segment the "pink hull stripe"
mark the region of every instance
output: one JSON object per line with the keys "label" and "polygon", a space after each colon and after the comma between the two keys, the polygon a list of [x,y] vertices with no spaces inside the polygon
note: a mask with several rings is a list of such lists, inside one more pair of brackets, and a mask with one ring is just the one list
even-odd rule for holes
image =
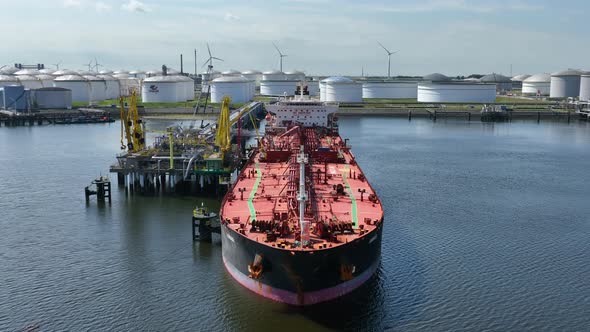
{"label": "pink hull stripe", "polygon": [[351,280],[337,285],[333,287],[310,292],[303,293],[303,303],[299,303],[297,293],[292,292],[272,287],[251,278],[243,274],[223,257],[223,261],[226,268],[230,275],[243,286],[252,291],[262,296],[276,301],[294,305],[310,305],[331,300],[342,296],[352,291],[360,286],[368,280],[374,273],[378,266],[378,261],[374,262],[369,268],[362,273]]}

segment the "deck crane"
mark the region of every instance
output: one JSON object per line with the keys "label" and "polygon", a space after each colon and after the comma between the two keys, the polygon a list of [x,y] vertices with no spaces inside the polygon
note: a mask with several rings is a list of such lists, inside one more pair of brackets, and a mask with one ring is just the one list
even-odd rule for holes
{"label": "deck crane", "polygon": [[[143,150],[145,146],[145,140],[142,121],[139,116],[137,108],[137,96],[134,90],[131,95],[129,108],[126,112],[125,105],[125,101],[124,97],[120,97],[119,101],[120,105],[121,127],[121,149],[123,150],[127,149],[130,152],[137,152]],[[124,138],[127,142],[126,146],[124,143]]]}
{"label": "deck crane", "polygon": [[229,150],[231,145],[230,126],[229,106],[231,102],[231,98],[228,96],[224,96],[222,100],[221,109],[217,125],[217,130],[215,139],[215,143],[220,149],[222,155]]}

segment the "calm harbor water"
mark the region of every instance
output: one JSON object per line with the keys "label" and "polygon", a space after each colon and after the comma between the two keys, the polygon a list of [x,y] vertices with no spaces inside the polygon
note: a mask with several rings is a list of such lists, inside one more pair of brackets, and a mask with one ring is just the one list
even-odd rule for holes
{"label": "calm harbor water", "polygon": [[234,283],[223,268],[219,238],[212,244],[192,244],[190,225],[191,209],[203,199],[192,197],[126,197],[115,185],[113,205],[85,204],[83,189],[95,176],[106,173],[119,148],[119,124],[0,128],[0,331],[24,331],[29,325],[39,325],[38,331],[317,331],[342,330],[383,331],[525,331],[581,331],[590,329],[590,180],[590,123],[523,122],[484,124],[478,122],[413,120],[347,117],[341,119],[341,136],[350,138],[354,153],[382,200],[386,211],[382,263],[378,275],[355,293],[335,302],[304,309],[292,308],[260,298]]}

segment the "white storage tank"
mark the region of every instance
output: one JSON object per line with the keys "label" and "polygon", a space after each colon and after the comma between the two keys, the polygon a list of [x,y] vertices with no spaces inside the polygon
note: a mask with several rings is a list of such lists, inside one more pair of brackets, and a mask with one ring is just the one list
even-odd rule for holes
{"label": "white storage tank", "polygon": [[483,76],[480,80],[480,82],[485,83],[492,83],[496,84],[497,90],[499,92],[507,91],[511,91],[512,89],[512,82],[511,78],[505,76],[500,74],[493,73]]}
{"label": "white storage tank", "polygon": [[550,97],[553,98],[557,98],[578,97],[580,90],[581,72],[577,70],[566,70],[551,74]]}
{"label": "white storage tank", "polygon": [[231,70],[223,71],[221,74],[226,77],[229,76],[241,76],[241,72],[238,71],[233,69],[229,69]]}
{"label": "white storage tank", "polygon": [[40,79],[39,80],[36,76],[24,75],[18,75],[17,78],[20,82],[25,88],[26,89],[38,89],[43,87],[43,85]]}
{"label": "white storage tank", "polygon": [[109,70],[103,70],[99,71],[99,74],[102,75],[112,75],[114,74],[113,71]]}
{"label": "white storage tank", "polygon": [[145,72],[139,70],[129,71],[129,75],[137,79],[141,80],[145,78],[147,76]]}
{"label": "white storage tank", "polygon": [[320,100],[324,101],[358,103],[362,102],[362,83],[356,82],[349,78],[340,76],[326,78],[321,82],[325,83],[319,87],[325,90],[321,95],[325,98]]}
{"label": "white storage tank", "polygon": [[111,73],[114,75],[125,74],[129,74],[129,71],[122,69],[118,69],[120,70],[115,70],[115,71]]}
{"label": "white storage tank", "polygon": [[183,98],[185,101],[190,100],[194,100],[195,96],[194,89],[194,82],[191,78],[181,75],[171,75],[173,76],[177,79],[182,87],[183,91]]}
{"label": "white storage tank", "polygon": [[284,73],[278,70],[273,70],[269,71],[263,72],[261,81],[272,81],[285,80],[286,78]]}
{"label": "white storage tank", "polygon": [[16,76],[8,75],[1,75],[0,73],[0,87],[12,85],[22,85]]}
{"label": "white storage tank", "polygon": [[427,103],[494,103],[496,100],[496,84],[484,83],[447,82],[419,82],[417,89],[417,101]]}
{"label": "white storage tank", "polygon": [[262,80],[260,83],[260,94],[264,96],[293,96],[296,90],[297,85],[299,81],[274,80]]}
{"label": "white storage tank", "polygon": [[50,69],[46,68],[48,69],[43,69],[39,70],[39,74],[53,75],[54,71],[55,72],[57,71],[53,69]]}
{"label": "white storage tank", "polygon": [[580,97],[579,99],[583,101],[590,101],[590,73],[586,73],[581,76],[580,87]]}
{"label": "white storage tank", "polygon": [[106,92],[105,94],[107,99],[114,99],[119,98],[120,94],[120,85],[119,80],[109,75],[104,75],[100,74],[102,75],[97,75],[97,77],[103,79],[105,82],[106,88]]}
{"label": "white storage tank", "polygon": [[67,69],[62,69],[53,72],[52,75],[57,77],[61,76],[72,75],[78,75],[76,71],[71,70]]}
{"label": "white storage tank", "polygon": [[140,90],[140,80],[134,77],[127,73],[122,73],[118,74],[114,74],[113,77],[119,80],[120,88],[120,94],[123,96],[130,96],[134,90],[137,94]]}
{"label": "white storage tank", "polygon": [[285,77],[285,81],[286,80],[303,81],[305,78],[305,73],[301,71],[293,70],[295,71],[289,71],[284,73]]}
{"label": "white storage tank", "polygon": [[45,88],[49,87],[53,87],[53,84],[54,76],[47,74],[40,74],[35,76],[40,80],[43,87]]}
{"label": "white storage tank", "polygon": [[451,79],[445,75],[438,73],[434,73],[427,75],[422,78],[424,81],[435,82],[447,82],[451,81]]}
{"label": "white storage tank", "polygon": [[0,69],[0,75],[14,75],[17,71],[18,73],[19,69],[14,67],[5,67]]}
{"label": "white storage tank", "polygon": [[368,81],[362,83],[363,91],[363,99],[376,99],[380,98],[391,99],[417,99],[417,82],[407,81]]}
{"label": "white storage tank", "polygon": [[318,96],[320,93],[320,88],[319,86],[320,82],[316,80],[312,80],[314,81],[306,81],[306,83],[308,87],[308,91],[310,96]]}
{"label": "white storage tank", "polygon": [[105,80],[96,76],[87,75],[82,76],[90,82],[90,87],[91,91],[90,98],[91,101],[102,101],[107,99],[107,84]]}
{"label": "white storage tank", "polygon": [[31,96],[32,104],[34,108],[45,109],[68,109],[72,107],[72,91],[68,89],[55,87],[46,87],[41,89],[31,90]]}
{"label": "white storage tank", "polygon": [[161,76],[163,71],[155,69],[157,70],[149,70],[145,72],[146,76],[146,77]]}
{"label": "white storage tank", "polygon": [[180,82],[176,76],[155,76],[144,79],[142,85],[142,102],[177,102],[186,101],[186,91],[181,81]]}
{"label": "white storage tank", "polygon": [[522,89],[522,87],[524,80],[530,77],[532,75],[524,74],[520,74],[522,75],[518,75],[511,78],[512,84],[513,89]]}
{"label": "white storage tank", "polygon": [[57,87],[68,89],[72,91],[72,102],[83,102],[88,103],[90,100],[90,84],[88,80],[81,76],[77,75],[65,75],[54,78],[54,86]]}
{"label": "white storage tank", "polygon": [[260,86],[260,82],[262,78],[262,72],[255,70],[246,70],[241,73],[244,77],[252,81],[254,81],[256,86]]}
{"label": "white storage tank", "polygon": [[233,103],[241,103],[251,101],[251,93],[250,86],[251,81],[244,77],[240,76],[226,76],[214,79],[211,83],[211,102],[220,103],[225,95],[230,96]]}
{"label": "white storage tank", "polygon": [[39,70],[35,69],[21,69],[14,73],[14,75],[20,76],[21,75],[35,76],[40,74]]}
{"label": "white storage tank", "polygon": [[213,71],[209,72],[205,72],[201,74],[201,91],[204,93],[208,93],[209,83],[216,78],[221,77],[221,72],[217,71]]}
{"label": "white storage tank", "polygon": [[529,77],[524,80],[522,84],[522,95],[533,95],[548,96],[550,93],[551,75],[544,73],[539,73],[541,74],[536,74]]}

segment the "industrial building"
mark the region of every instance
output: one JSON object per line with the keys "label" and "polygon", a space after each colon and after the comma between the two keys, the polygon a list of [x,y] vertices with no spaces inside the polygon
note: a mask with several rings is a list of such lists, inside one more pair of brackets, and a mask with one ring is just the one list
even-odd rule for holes
{"label": "industrial building", "polygon": [[580,84],[582,72],[577,70],[564,70],[551,74],[550,95],[551,98],[557,98],[578,97],[580,92]]}
{"label": "industrial building", "polygon": [[72,91],[68,89],[56,87],[46,87],[41,89],[31,90],[30,95],[31,102],[32,108],[39,109],[70,109],[72,106]]}
{"label": "industrial building", "polygon": [[500,74],[492,73],[482,77],[479,82],[486,83],[492,83],[496,85],[496,90],[500,93],[513,90],[512,89],[512,82],[511,78],[508,77]]}
{"label": "industrial building", "polygon": [[220,103],[224,96],[229,96],[234,103],[241,103],[251,101],[253,97],[253,81],[241,76],[226,76],[214,79],[211,83],[211,102],[216,103]]}
{"label": "industrial building", "polygon": [[522,86],[522,95],[531,95],[548,96],[550,93],[551,75],[544,73],[539,73],[541,74],[536,74],[529,77],[524,80]]}
{"label": "industrial building", "polygon": [[21,85],[9,85],[0,87],[0,109],[10,110],[15,111],[24,111],[29,109],[29,90],[25,90],[25,88]]}
{"label": "industrial building", "polygon": [[588,73],[584,73],[586,74],[581,75],[580,88],[580,92],[579,99],[583,101],[590,101],[590,74]]}
{"label": "industrial building", "polygon": [[54,86],[56,87],[68,89],[72,91],[72,102],[81,102],[90,103],[91,92],[90,83],[86,78],[78,75],[65,75],[54,78]]}
{"label": "industrial building", "polygon": [[320,83],[320,101],[337,102],[358,103],[362,102],[362,83],[356,82],[349,78],[340,76],[335,76],[324,79]]}
{"label": "industrial building", "polygon": [[379,98],[396,99],[417,99],[417,82],[405,81],[377,80],[373,81],[367,81],[362,83],[362,97],[365,99],[375,99]]}
{"label": "industrial building", "polygon": [[155,76],[144,79],[142,83],[141,93],[143,102],[179,102],[186,101],[186,88],[182,80],[180,80],[178,76],[170,76]]}
{"label": "industrial building", "polygon": [[494,103],[496,99],[496,84],[482,83],[448,82],[419,82],[417,88],[417,101],[427,103]]}

